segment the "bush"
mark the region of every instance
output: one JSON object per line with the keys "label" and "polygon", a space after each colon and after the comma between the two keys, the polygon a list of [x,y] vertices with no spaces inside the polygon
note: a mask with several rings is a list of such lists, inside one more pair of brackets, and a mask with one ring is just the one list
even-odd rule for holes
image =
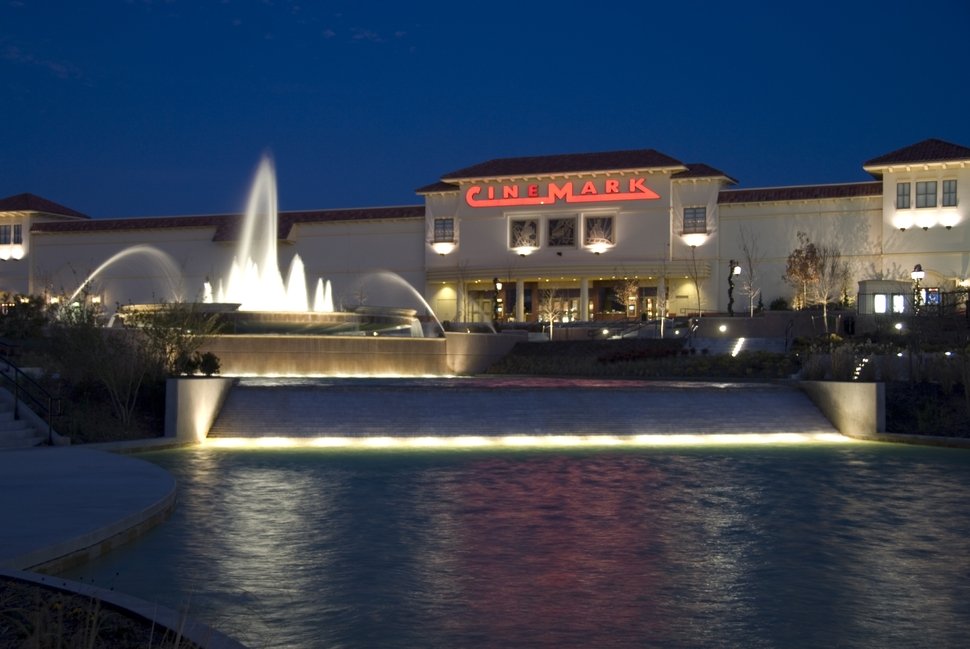
{"label": "bush", "polygon": [[779,297],[772,300],[769,305],[769,310],[774,311],[786,311],[791,309],[788,302],[784,297]]}
{"label": "bush", "polygon": [[221,364],[217,356],[211,352],[206,352],[202,353],[196,352],[194,358],[199,372],[208,377],[219,373]]}

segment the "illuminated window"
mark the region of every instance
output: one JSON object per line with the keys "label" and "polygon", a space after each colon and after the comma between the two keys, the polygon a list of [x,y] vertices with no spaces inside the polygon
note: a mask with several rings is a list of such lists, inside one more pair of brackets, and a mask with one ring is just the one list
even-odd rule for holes
{"label": "illuminated window", "polygon": [[13,233],[12,238],[14,244],[23,244],[22,228],[22,224],[13,224]]}
{"label": "illuminated window", "polygon": [[597,244],[607,244],[611,245],[615,243],[613,228],[613,217],[587,217],[585,220],[585,234],[584,245],[589,246]]}
{"label": "illuminated window", "polygon": [[706,207],[684,207],[684,233],[706,233]]}
{"label": "illuminated window", "polygon": [[892,303],[892,307],[893,313],[904,313],[906,308],[906,295],[897,294],[893,296]]}
{"label": "illuminated window", "polygon": [[908,183],[897,183],[897,188],[896,209],[906,209],[911,207],[910,198],[911,200],[911,184],[907,182]]}
{"label": "illuminated window", "polygon": [[957,180],[944,180],[942,184],[942,206],[947,207],[953,207],[957,205]]}
{"label": "illuminated window", "polygon": [[6,225],[0,225],[0,245],[6,245],[11,243],[12,226],[8,224]]}
{"label": "illuminated window", "polygon": [[921,181],[916,183],[916,208],[931,208],[937,206],[937,181]]}
{"label": "illuminated window", "polygon": [[434,223],[434,242],[455,242],[454,229],[454,219],[449,217],[450,218],[435,218]]}
{"label": "illuminated window", "polygon": [[887,296],[884,294],[875,294],[874,297],[874,312],[878,314],[883,314],[887,312]]}

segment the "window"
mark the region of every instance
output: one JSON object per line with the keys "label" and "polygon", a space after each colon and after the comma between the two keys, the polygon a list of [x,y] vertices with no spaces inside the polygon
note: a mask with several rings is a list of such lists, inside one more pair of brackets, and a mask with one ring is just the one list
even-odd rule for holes
{"label": "window", "polygon": [[615,244],[613,230],[613,217],[587,217],[585,220],[585,229],[584,246],[590,246],[600,244],[607,244],[611,245]]}
{"label": "window", "polygon": [[937,206],[937,181],[921,181],[916,183],[916,208],[929,208]]}
{"label": "window", "polygon": [[907,209],[911,207],[911,184],[907,182],[908,183],[897,183],[896,209]]}
{"label": "window", "polygon": [[455,242],[454,229],[454,219],[449,217],[450,218],[435,218],[434,223],[434,229],[433,242]]}
{"label": "window", "polygon": [[576,217],[568,218],[550,218],[548,221],[548,244],[552,247],[574,247],[576,244]]}
{"label": "window", "polygon": [[879,314],[885,314],[887,310],[887,296],[884,294],[874,294],[874,313]]}
{"label": "window", "polygon": [[904,313],[906,309],[906,304],[907,298],[905,295],[897,294],[892,295],[892,309],[893,313]]}
{"label": "window", "polygon": [[538,248],[538,225],[536,220],[531,219],[529,220],[516,220],[510,221],[510,248]]}
{"label": "window", "polygon": [[6,245],[11,243],[12,226],[8,224],[6,225],[0,225],[0,245]]}
{"label": "window", "polygon": [[706,207],[684,207],[684,224],[683,233],[706,233]]}
{"label": "window", "polygon": [[12,238],[14,244],[23,244],[22,228],[22,224],[13,224],[13,234]]}
{"label": "window", "polygon": [[947,207],[953,207],[957,206],[957,180],[944,180],[942,186],[942,206]]}

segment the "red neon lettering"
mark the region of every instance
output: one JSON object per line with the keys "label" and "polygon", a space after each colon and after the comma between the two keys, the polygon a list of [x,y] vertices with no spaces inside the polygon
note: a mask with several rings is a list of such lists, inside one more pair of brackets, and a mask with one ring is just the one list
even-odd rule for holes
{"label": "red neon lettering", "polygon": [[553,201],[561,199],[567,199],[573,195],[573,182],[565,182],[562,187],[557,186],[556,183],[548,183],[548,191],[547,198]]}
{"label": "red neon lettering", "polygon": [[641,177],[642,178],[633,178],[629,179],[629,193],[633,193],[637,192],[644,193],[648,193],[649,191],[644,185],[645,179]]}
{"label": "red neon lettering", "polygon": [[[573,181],[568,181],[561,184],[551,182],[546,185],[546,195],[539,195],[539,187],[536,183],[528,185],[526,191],[527,197],[520,197],[519,186],[502,186],[502,198],[496,198],[495,186],[484,187],[479,185],[470,186],[466,191],[465,198],[467,205],[476,208],[518,206],[535,206],[554,203],[561,200],[568,203],[616,202],[630,200],[656,200],[660,198],[658,194],[646,186],[644,178],[631,178],[628,182],[629,191],[621,193],[618,180],[605,180],[605,193],[599,194],[593,182],[585,182],[579,195],[575,194]],[[480,198],[484,188],[486,197]]]}

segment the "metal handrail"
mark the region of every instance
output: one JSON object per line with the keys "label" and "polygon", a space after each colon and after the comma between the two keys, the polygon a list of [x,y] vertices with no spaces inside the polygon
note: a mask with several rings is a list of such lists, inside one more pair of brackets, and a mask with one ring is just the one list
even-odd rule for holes
{"label": "metal handrail", "polygon": [[[19,404],[23,401],[36,412],[40,411],[46,413],[48,444],[53,446],[53,423],[55,398],[41,385],[6,357],[0,357],[0,362],[6,365],[0,369],[0,377],[8,387],[12,387],[11,391],[14,397],[13,412],[14,420],[19,419]],[[12,347],[6,343],[0,343],[0,349],[8,350]]]}

